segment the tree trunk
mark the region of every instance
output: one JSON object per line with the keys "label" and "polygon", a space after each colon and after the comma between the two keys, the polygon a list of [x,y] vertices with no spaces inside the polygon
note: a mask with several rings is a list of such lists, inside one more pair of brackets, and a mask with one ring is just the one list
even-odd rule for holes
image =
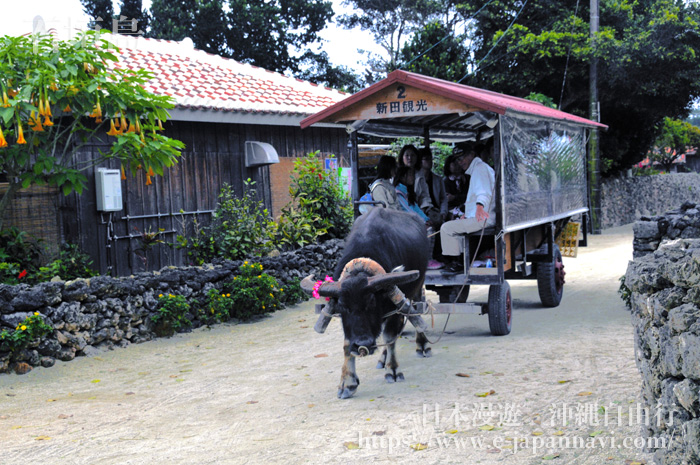
{"label": "tree trunk", "polygon": [[0,200],[0,230],[2,230],[4,226],[4,221],[6,213],[11,201],[14,199],[16,193],[20,188],[20,184],[16,182],[10,181],[9,186],[7,190],[4,194]]}

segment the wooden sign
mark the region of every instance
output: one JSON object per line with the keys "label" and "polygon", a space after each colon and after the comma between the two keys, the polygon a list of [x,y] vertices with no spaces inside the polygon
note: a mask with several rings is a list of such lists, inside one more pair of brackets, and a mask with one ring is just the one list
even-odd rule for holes
{"label": "wooden sign", "polygon": [[478,108],[413,87],[402,84],[394,84],[333,115],[334,122],[342,122],[358,120],[410,117],[452,113],[479,111]]}

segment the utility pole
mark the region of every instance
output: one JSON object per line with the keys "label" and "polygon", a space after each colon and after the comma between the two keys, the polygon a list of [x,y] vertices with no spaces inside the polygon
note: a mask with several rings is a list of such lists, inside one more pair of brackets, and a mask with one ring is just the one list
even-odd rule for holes
{"label": "utility pole", "polygon": [[[589,188],[591,228],[592,234],[601,234],[601,213],[600,180],[599,133],[597,128],[592,128],[589,141]],[[598,91],[597,84],[597,59],[595,55],[596,49],[596,35],[598,31],[599,21],[599,0],[590,0],[590,34],[593,54],[591,58],[590,69],[590,119],[594,121],[599,122],[600,117],[599,112]]]}

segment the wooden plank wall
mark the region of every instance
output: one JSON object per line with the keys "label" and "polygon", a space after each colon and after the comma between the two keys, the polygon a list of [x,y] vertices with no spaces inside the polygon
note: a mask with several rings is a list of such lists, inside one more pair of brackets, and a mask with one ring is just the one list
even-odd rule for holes
{"label": "wooden plank wall", "polygon": [[[280,157],[296,157],[317,150],[325,154],[346,155],[347,135],[343,129],[313,128],[302,130],[296,127],[183,122],[169,122],[166,128],[166,135],[183,141],[186,145],[179,163],[161,176],[152,177],[152,185],[146,186],[146,172],[126,173],[127,179],[121,182],[125,210],[111,214],[97,212],[95,193],[95,167],[87,170],[88,186],[82,195],[73,194],[60,198],[63,239],[78,244],[93,258],[95,267],[101,272],[122,276],[145,270],[157,270],[165,266],[189,264],[184,251],[175,247],[177,234],[193,235],[195,215],[202,226],[208,224],[224,183],[231,185],[236,195],[243,193],[245,179],[255,180],[258,196],[272,212],[273,203],[269,167],[245,168],[245,141],[257,141],[269,143],[276,149]],[[160,237],[167,244],[156,244],[145,252],[140,234],[161,231]],[[80,161],[87,161],[96,156],[98,149],[105,150],[106,146],[99,142],[83,149],[78,155]],[[116,241],[107,241],[108,227],[112,228]],[[109,162],[99,167],[119,168],[119,163]],[[181,215],[179,211],[200,213]]]}

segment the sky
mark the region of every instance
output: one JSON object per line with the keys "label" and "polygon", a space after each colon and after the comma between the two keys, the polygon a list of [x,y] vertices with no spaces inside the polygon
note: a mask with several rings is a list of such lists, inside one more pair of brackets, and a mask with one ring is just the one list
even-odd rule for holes
{"label": "sky", "polygon": [[[89,19],[83,12],[82,6],[79,0],[0,0],[0,35],[21,35],[32,31],[34,18],[38,15],[42,17],[47,29],[55,28],[62,34],[69,34],[77,28],[84,29]],[[357,52],[357,48],[380,52],[380,48],[376,45],[368,32],[358,30],[348,31],[332,25],[321,32],[321,37],[327,40],[322,46],[322,50],[326,51],[334,65],[344,65],[351,69],[362,70],[365,58]],[[342,9],[341,0],[332,0],[334,11],[338,12]],[[144,0],[144,7],[151,5],[149,0]]]}

